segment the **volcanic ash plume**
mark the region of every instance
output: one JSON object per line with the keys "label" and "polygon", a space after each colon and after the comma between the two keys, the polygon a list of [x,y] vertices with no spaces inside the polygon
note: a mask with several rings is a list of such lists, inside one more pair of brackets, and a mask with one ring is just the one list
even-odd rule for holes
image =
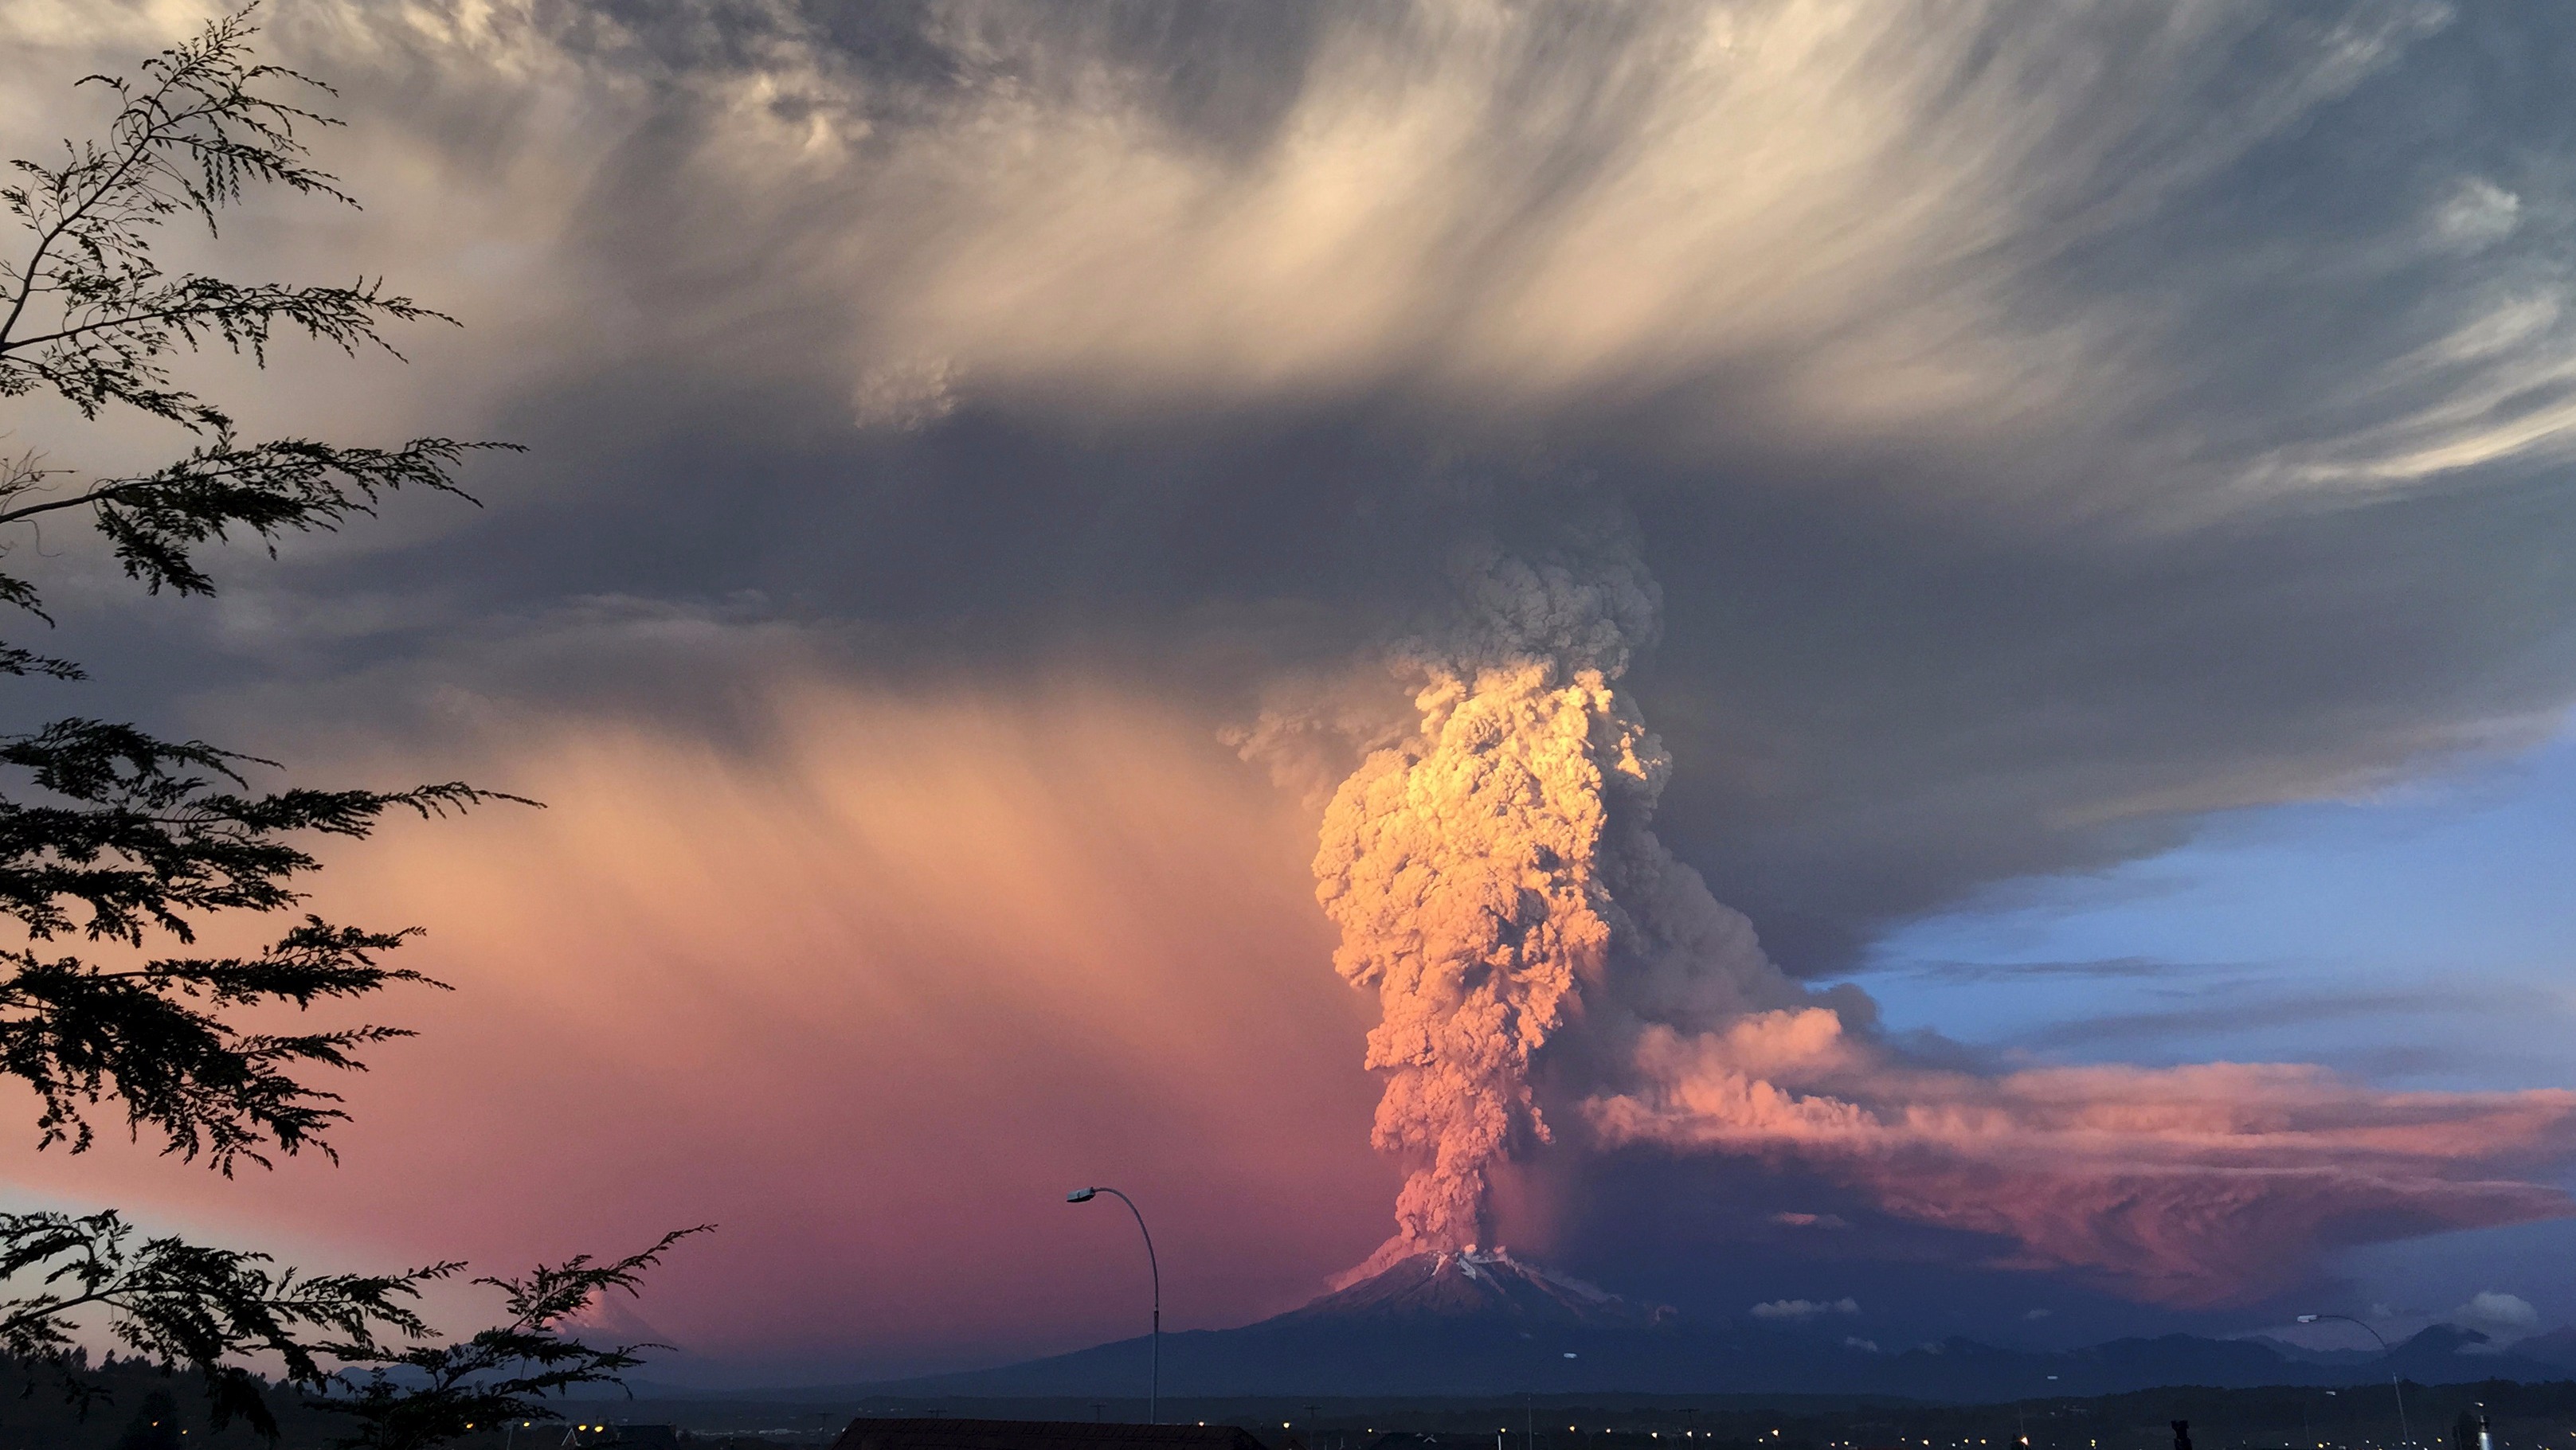
{"label": "volcanic ash plume", "polygon": [[[1315,866],[1321,903],[1342,934],[1337,970],[1382,1000],[1366,1063],[1386,1077],[1373,1141],[1409,1164],[1394,1235],[1340,1284],[1367,1277],[1410,1255],[1489,1244],[1491,1178],[1512,1152],[1552,1140],[1533,1077],[1540,1068],[1589,1148],[1644,1144],[1794,1163],[1860,1193],[1888,1215],[2009,1241],[2005,1264],[2072,1271],[2140,1298],[2201,1305],[2258,1296],[2292,1282],[2325,1247],[2576,1212],[2568,1194],[2524,1175],[2554,1173],[2576,1153],[2576,1093],[2389,1094],[2299,1065],[2208,1064],[2185,1068],[1956,1066],[1910,1052],[1876,1031],[1874,1004],[1854,987],[1809,991],[1763,954],[1748,923],[1662,846],[1649,827],[1670,763],[1617,683],[1657,628],[1658,592],[1624,531],[1608,530],[1581,548],[1524,561],[1488,547],[1461,560],[1449,621],[1392,651],[1398,670],[1417,682],[1418,729],[1370,754],[1330,798]],[[1244,749],[1267,755],[1316,723],[1274,718]]]}
{"label": "volcanic ash plume", "polygon": [[[1581,552],[1524,562],[1487,547],[1454,570],[1460,604],[1451,623],[1397,648],[1395,667],[1418,681],[1419,731],[1370,755],[1330,799],[1315,863],[1320,901],[1343,935],[1334,963],[1346,980],[1378,990],[1384,1017],[1368,1038],[1367,1066],[1387,1074],[1373,1142],[1414,1165],[1397,1203],[1397,1232],[1358,1273],[1418,1252],[1469,1248],[1486,1239],[1491,1171],[1515,1148],[1551,1138],[1530,1081],[1535,1054],[1611,982],[1613,952],[1644,932],[1621,901],[1661,894],[1677,866],[1645,828],[1670,764],[1616,683],[1656,630],[1660,592],[1620,536]],[[1737,916],[1720,927],[1764,990],[1721,995],[1779,1006],[1805,995],[1762,960]]]}

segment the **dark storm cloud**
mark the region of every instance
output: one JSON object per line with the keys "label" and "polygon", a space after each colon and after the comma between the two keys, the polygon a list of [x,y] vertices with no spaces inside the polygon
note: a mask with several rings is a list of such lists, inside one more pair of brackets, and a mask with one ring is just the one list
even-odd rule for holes
{"label": "dark storm cloud", "polygon": [[2567,696],[2576,590],[2562,545],[2576,526],[2576,501],[2553,479],[2307,511],[2145,548],[2104,548],[2080,540],[2009,551],[1887,521],[1772,507],[1740,525],[1655,533],[1666,554],[1695,553],[1696,569],[1664,565],[1672,624],[1643,698],[1681,763],[1666,819],[1711,876],[1800,967],[1832,970],[1877,921],[1959,900],[1982,885],[2022,874],[2092,868],[2180,842],[2203,811],[2356,790],[2457,751],[2516,746],[2551,727]]}
{"label": "dark storm cloud", "polygon": [[[2563,316],[2576,119],[2536,57],[2576,53],[2557,9],[2360,3],[2319,11],[1975,5],[1935,18],[1835,6],[832,5],[639,1],[404,12],[352,2],[281,10],[278,35],[347,89],[360,126],[437,155],[449,185],[510,198],[521,269],[493,279],[433,247],[420,260],[472,289],[464,358],[511,358],[510,387],[456,398],[538,453],[492,477],[492,511],[401,548],[311,561],[289,590],[464,591],[463,612],[538,617],[567,597],[770,601],[782,621],[864,621],[880,655],[1025,662],[1065,651],[1190,666],[1164,687],[1240,710],[1266,672],[1341,660],[1419,608],[1441,537],[1544,534],[1570,491],[1620,495],[1642,520],[1668,623],[1636,686],[1679,763],[1663,826],[1796,972],[1839,972],[1878,925],[2022,874],[2094,867],[2176,842],[2206,810],[2342,791],[2460,750],[2520,743],[2546,728],[2576,683],[2565,449],[2576,386],[2576,322]],[[416,651],[417,633],[345,630],[326,643],[349,664]],[[538,294],[582,319],[567,341]]]}

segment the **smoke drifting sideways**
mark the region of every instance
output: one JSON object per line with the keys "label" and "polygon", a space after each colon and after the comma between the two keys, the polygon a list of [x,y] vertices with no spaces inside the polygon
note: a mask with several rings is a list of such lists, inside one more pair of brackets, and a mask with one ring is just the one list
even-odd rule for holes
{"label": "smoke drifting sideways", "polygon": [[2375,1092],[2308,1065],[2211,1063],[2158,1070],[2113,1066],[2026,1069],[1985,1075],[1916,1065],[1822,1007],[1754,1013],[1718,1034],[1649,1029],[1632,1059],[1640,1086],[1587,1099],[1584,1112],[1598,1140],[1795,1159],[1872,1196],[1886,1212],[1919,1222],[2005,1237],[2016,1246],[2002,1266],[2074,1271],[2133,1297],[2181,1307],[2223,1306],[2290,1286],[2326,1249],[2439,1231],[2567,1216],[2572,1205],[2560,1189],[2506,1174],[2544,1174],[2568,1161],[2576,1094],[2560,1090],[2479,1093]]}
{"label": "smoke drifting sideways", "polygon": [[[1355,1282],[1411,1255],[1493,1243],[1495,1174],[1515,1156],[1555,1144],[1579,1152],[1639,1145],[1794,1161],[1864,1192],[1891,1216],[2008,1239],[1999,1266],[2072,1271],[2132,1298],[2193,1307],[2248,1300],[2290,1284],[2333,1246],[2576,1213],[2562,1190],[2512,1175],[2565,1164],[2576,1147],[2576,1092],[2379,1093],[2303,1065],[1969,1069],[1930,1062],[1879,1030],[1874,1004],[1853,985],[1818,990],[1789,977],[1763,951],[1749,919],[1719,902],[1651,829],[1672,762],[1619,682],[1657,633],[1661,591],[1638,557],[1633,525],[1593,520],[1527,558],[1485,541],[1457,553],[1446,616],[1387,647],[1386,664],[1415,687],[1416,728],[1373,749],[1331,796],[1315,861],[1318,900],[1341,933],[1335,969],[1381,1002],[1365,1062],[1385,1080],[1372,1141],[1407,1165],[1392,1237],[1336,1283]],[[1257,758],[1315,723],[1274,714],[1240,743]],[[1550,1097],[1574,1103],[1571,1124],[1544,1109]]]}

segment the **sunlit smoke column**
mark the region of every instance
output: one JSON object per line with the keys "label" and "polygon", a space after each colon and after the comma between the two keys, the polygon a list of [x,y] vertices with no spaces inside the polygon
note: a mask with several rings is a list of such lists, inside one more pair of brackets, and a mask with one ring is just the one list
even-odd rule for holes
{"label": "sunlit smoke column", "polygon": [[1603,843],[1622,808],[1646,811],[1669,768],[1661,749],[1614,685],[1655,631],[1660,592],[1630,552],[1528,563],[1485,548],[1454,569],[1460,595],[1453,622],[1397,649],[1396,667],[1418,680],[1419,732],[1371,755],[1330,800],[1315,864],[1320,902],[1343,934],[1334,965],[1353,984],[1378,990],[1384,1018],[1368,1037],[1367,1066],[1387,1075],[1372,1141],[1412,1167],[1397,1204],[1397,1232],[1362,1271],[1420,1252],[1468,1247],[1486,1240],[1492,1171],[1514,1148],[1550,1138],[1530,1083],[1534,1056],[1606,974],[1617,912],[1603,878]]}

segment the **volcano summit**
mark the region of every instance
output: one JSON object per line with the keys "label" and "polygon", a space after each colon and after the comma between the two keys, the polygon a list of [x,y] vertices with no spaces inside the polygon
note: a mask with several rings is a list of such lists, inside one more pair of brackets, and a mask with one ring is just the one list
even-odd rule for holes
{"label": "volcano summit", "polygon": [[1569,1329],[1638,1328],[1672,1321],[1675,1310],[1640,1304],[1547,1268],[1513,1258],[1507,1249],[1470,1250],[1429,1252],[1410,1256],[1266,1323],[1284,1325],[1309,1323],[1415,1325],[1431,1321],[1466,1322],[1533,1333]]}
{"label": "volcano summit", "polygon": [[[1707,1359],[1711,1329],[1687,1323],[1676,1311],[1620,1297],[1497,1248],[1425,1252],[1403,1258],[1287,1313],[1234,1329],[1165,1334],[1161,1367],[1167,1394],[1518,1394],[1534,1386],[1544,1392],[1590,1387],[1613,1365],[1625,1377],[1652,1360],[1651,1378],[1664,1381]],[[935,1377],[909,1387],[950,1395],[1082,1395],[1144,1375],[1147,1345],[1138,1338],[1014,1366]]]}

